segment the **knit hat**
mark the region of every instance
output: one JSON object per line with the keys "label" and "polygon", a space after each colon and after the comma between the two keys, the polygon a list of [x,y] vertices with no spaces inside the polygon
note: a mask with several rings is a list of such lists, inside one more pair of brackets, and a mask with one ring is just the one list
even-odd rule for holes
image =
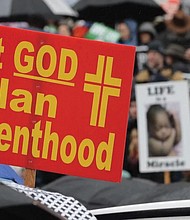
{"label": "knit hat", "polygon": [[174,43],[170,44],[169,44],[165,51],[165,55],[169,55],[177,58],[184,59],[185,49],[184,47],[178,44],[172,44]]}
{"label": "knit hat", "polygon": [[153,37],[157,36],[156,35],[156,30],[151,22],[143,22],[139,27],[139,33],[150,33],[152,36]]}
{"label": "knit hat", "polygon": [[177,11],[173,18],[174,19],[168,20],[165,21],[166,25],[167,28],[172,31],[178,34],[182,34],[187,32],[190,31],[190,16],[186,14],[185,13],[182,9],[181,9]]}
{"label": "knit hat", "polygon": [[149,43],[148,47],[149,47],[148,51],[155,51],[161,53],[159,54],[164,54],[164,51],[163,46],[161,42],[157,40],[152,41],[151,43]]}

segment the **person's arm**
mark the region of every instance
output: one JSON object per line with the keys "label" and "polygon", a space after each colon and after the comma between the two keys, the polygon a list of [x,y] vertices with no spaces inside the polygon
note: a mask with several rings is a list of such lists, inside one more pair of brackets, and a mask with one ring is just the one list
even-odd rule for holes
{"label": "person's arm", "polygon": [[174,130],[173,128],[171,134],[165,141],[161,141],[157,139],[150,137],[149,140],[149,149],[150,155],[155,156],[165,156],[169,155],[169,154],[171,151],[174,145],[176,134],[175,128]]}

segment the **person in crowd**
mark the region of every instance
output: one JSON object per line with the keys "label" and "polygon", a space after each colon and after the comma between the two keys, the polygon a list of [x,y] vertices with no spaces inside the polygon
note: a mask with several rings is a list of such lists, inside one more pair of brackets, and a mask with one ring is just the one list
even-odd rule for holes
{"label": "person in crowd", "polygon": [[156,29],[155,29],[153,24],[150,22],[144,22],[139,26],[138,31],[138,45],[136,49],[136,54],[135,73],[134,75],[136,75],[136,73],[143,69],[143,67],[145,64],[147,60],[148,43],[149,44],[155,39],[157,32],[156,34]]}
{"label": "person in crowd", "polygon": [[127,138],[126,142],[125,153],[123,169],[128,171],[131,175],[132,176],[137,176],[139,171],[138,170],[138,143],[137,120],[137,109],[135,93],[134,89],[133,87],[131,94],[130,104],[129,111],[128,127],[127,132]]}
{"label": "person in crowd", "polygon": [[186,73],[190,71],[190,66],[186,58],[185,57],[185,48],[181,45],[175,44],[173,43],[168,45],[165,51],[165,61],[167,65],[172,67],[174,71],[180,71],[184,73]]}
{"label": "person in crowd", "polygon": [[130,176],[137,177],[139,174],[139,158],[138,141],[138,135],[137,124],[137,120],[134,120],[132,125],[131,123],[131,128],[129,134],[128,132],[129,138],[128,148],[127,163],[126,167],[127,171],[132,175]]}
{"label": "person in crowd", "polygon": [[157,34],[156,29],[154,27],[153,23],[149,22],[144,22],[139,26],[138,31],[138,45],[147,45],[152,42],[155,38]]}
{"label": "person in crowd", "polygon": [[64,20],[60,20],[58,24],[58,29],[57,27],[58,34],[66,36],[71,36],[72,34],[72,29],[74,24],[72,20],[70,19],[62,19]]}
{"label": "person in crowd", "polygon": [[120,38],[117,43],[123,44],[136,46],[137,44],[137,22],[132,19],[127,19],[122,21],[121,21],[117,23],[116,22],[115,28],[120,34]]}
{"label": "person in crowd", "polygon": [[165,27],[165,28],[157,37],[157,39],[163,42],[164,47],[165,47],[170,44],[173,43],[177,44],[182,45],[186,48],[189,48],[190,46],[190,16],[184,12],[184,10],[180,7],[174,15],[172,19],[168,19],[164,21]]}
{"label": "person in crowd", "polygon": [[53,19],[47,19],[47,23],[43,28],[44,31],[50,33],[56,34],[57,32],[57,21]]}
{"label": "person in crowd", "polygon": [[144,66],[143,70],[139,71],[135,77],[135,81],[136,83],[155,82],[165,81],[172,80],[181,80],[185,77],[183,77],[183,73],[179,71],[173,71],[173,69],[169,66],[166,65],[164,61],[164,50],[161,42],[157,40],[153,40],[149,45],[149,48],[147,54],[147,61]]}
{"label": "person in crowd", "polygon": [[176,120],[178,119],[174,117],[174,115],[169,112],[166,108],[159,104],[155,104],[150,106],[147,112],[147,123],[149,138],[148,136],[149,156],[177,156],[177,152],[175,150],[175,146],[180,142],[181,138],[181,132],[179,120]]}
{"label": "person in crowd", "polygon": [[83,20],[80,20],[76,21],[73,27],[72,34],[73,37],[84,38],[88,31],[89,31],[90,23]]}

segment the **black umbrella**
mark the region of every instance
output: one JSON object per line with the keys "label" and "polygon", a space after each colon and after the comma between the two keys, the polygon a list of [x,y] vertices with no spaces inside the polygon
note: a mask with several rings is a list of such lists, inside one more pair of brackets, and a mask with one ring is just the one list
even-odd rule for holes
{"label": "black umbrella", "polygon": [[78,13],[71,8],[68,3],[63,0],[1,0],[0,3],[0,17],[20,16],[23,15],[37,15],[35,14],[42,15],[47,15],[45,16],[52,15],[58,15],[71,16],[76,17]]}
{"label": "black umbrella", "polygon": [[116,183],[96,180],[84,178],[68,176],[64,176],[48,184],[42,188],[46,190],[59,192],[65,195],[74,197],[89,209],[95,209],[116,206],[120,205],[121,201],[125,200],[125,204],[134,204],[138,202],[138,198],[146,192],[151,192],[157,185],[157,183],[143,179],[137,178],[127,179],[123,179],[121,183]]}
{"label": "black umbrella", "polygon": [[[174,182],[170,184],[159,184],[152,190],[148,192],[144,192],[143,195],[140,196],[139,199],[138,203],[158,202],[166,201],[189,200],[190,198],[190,186],[189,182],[184,181],[180,181],[178,182]],[[125,197],[120,203],[121,205],[126,204],[127,200]]]}
{"label": "black umbrella", "polygon": [[169,184],[163,184],[154,182],[144,179],[139,178],[123,179],[121,183],[115,183],[102,181],[83,178],[66,176],[58,179],[50,183],[43,187],[44,189],[52,191],[56,191],[68,196],[72,196],[76,198],[80,201],[89,209],[97,209],[109,207],[121,206],[126,205],[146,203],[153,202],[172,201],[177,200],[190,200],[190,186],[189,182],[182,181]]}
{"label": "black umbrella", "polygon": [[161,7],[153,0],[80,0],[72,7],[79,12],[79,16],[81,19],[85,19],[91,21],[96,21],[103,22],[109,24],[114,21],[114,22],[120,20],[127,18],[131,18],[135,19],[140,22],[145,21],[152,21],[155,16],[166,14],[165,13]]}
{"label": "black umbrella", "polygon": [[33,219],[38,220],[45,219],[50,220],[61,219],[65,219],[56,216],[58,215],[51,210],[44,206],[39,202],[37,202],[24,195],[23,193],[18,192],[7,186],[1,183],[0,184],[0,219],[6,219],[23,220],[27,219],[28,220],[33,220]]}

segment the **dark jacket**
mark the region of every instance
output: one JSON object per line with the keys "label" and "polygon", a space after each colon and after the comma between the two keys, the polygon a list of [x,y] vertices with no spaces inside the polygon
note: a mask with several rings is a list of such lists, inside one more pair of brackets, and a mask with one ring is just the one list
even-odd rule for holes
{"label": "dark jacket", "polygon": [[175,71],[175,73],[172,68],[168,67],[163,67],[162,69],[158,70],[154,70],[154,71],[146,65],[145,65],[144,69],[137,74],[135,78],[135,80],[137,83],[150,82],[158,82],[172,80],[181,80],[185,77],[183,77],[183,73],[179,71]]}

